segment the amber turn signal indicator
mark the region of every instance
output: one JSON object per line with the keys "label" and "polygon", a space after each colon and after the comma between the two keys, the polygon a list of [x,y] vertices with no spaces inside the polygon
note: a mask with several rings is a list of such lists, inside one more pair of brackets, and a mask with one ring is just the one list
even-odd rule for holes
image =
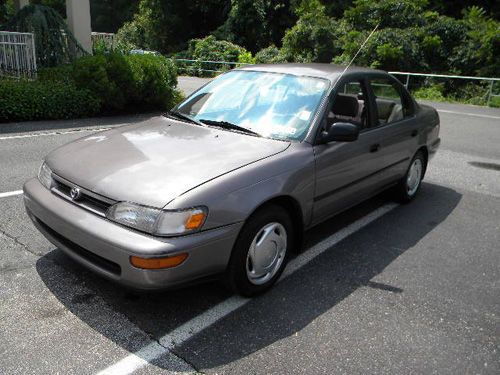
{"label": "amber turn signal indicator", "polygon": [[194,230],[199,228],[203,225],[205,218],[205,214],[204,212],[200,212],[192,215],[188,218],[185,224],[185,228],[189,230]]}
{"label": "amber turn signal indicator", "polygon": [[179,265],[185,261],[188,256],[188,253],[182,253],[177,255],[173,256],[158,258],[143,258],[135,256],[130,256],[130,263],[134,266],[138,268],[145,269],[163,269],[168,268],[175,267]]}

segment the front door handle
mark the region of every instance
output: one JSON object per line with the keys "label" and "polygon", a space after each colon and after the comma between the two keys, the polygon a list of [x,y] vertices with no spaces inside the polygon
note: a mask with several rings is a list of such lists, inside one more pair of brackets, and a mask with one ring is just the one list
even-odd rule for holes
{"label": "front door handle", "polygon": [[373,144],[370,148],[370,152],[372,153],[377,152],[380,148],[380,144]]}

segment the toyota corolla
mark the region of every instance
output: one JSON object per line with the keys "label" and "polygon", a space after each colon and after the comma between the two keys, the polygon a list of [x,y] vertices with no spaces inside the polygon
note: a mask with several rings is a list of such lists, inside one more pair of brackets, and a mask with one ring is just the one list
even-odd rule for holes
{"label": "toyota corolla", "polygon": [[386,72],[354,67],[346,68],[329,64],[250,65],[223,74],[194,93],[167,114],[136,124],[93,134],[56,149],[45,158],[37,177],[24,184],[25,207],[36,227],[55,245],[84,266],[107,278],[138,289],[163,289],[221,274],[235,292],[248,296],[263,292],[274,284],[284,269],[291,253],[300,249],[303,231],[389,187],[400,201],[409,202],[417,194],[430,158],[439,146],[439,117],[433,108],[416,103],[404,86]]}

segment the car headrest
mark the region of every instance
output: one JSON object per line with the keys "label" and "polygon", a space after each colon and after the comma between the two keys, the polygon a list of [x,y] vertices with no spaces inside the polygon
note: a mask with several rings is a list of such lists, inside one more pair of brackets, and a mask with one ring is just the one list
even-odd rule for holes
{"label": "car headrest", "polygon": [[336,97],[331,111],[336,115],[351,117],[355,117],[358,115],[359,105],[357,97],[345,94],[338,94]]}

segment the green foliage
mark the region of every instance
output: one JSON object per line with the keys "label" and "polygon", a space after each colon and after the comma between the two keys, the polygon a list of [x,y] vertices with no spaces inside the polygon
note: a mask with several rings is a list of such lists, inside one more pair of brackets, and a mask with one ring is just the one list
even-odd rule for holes
{"label": "green foliage", "polygon": [[215,34],[218,38],[223,39],[247,46],[250,50],[255,52],[265,44],[266,22],[266,0],[231,0],[231,10],[225,23],[218,30]]}
{"label": "green foliage", "polygon": [[15,13],[13,0],[0,0],[0,30],[4,30],[3,24],[7,22],[13,15]]}
{"label": "green foliage", "polygon": [[41,5],[49,7],[55,10],[62,18],[66,18],[66,0],[30,0],[31,5],[32,4]]}
{"label": "green foliage", "polygon": [[340,27],[341,28],[340,24],[327,16],[325,12],[325,7],[317,0],[303,0],[297,8],[296,12],[299,18],[296,24],[286,32],[283,38],[283,45],[281,51],[282,56],[288,61],[305,62],[330,62],[333,56],[340,51],[335,44]]}
{"label": "green foliage", "polygon": [[183,58],[185,59],[200,60],[192,64],[190,63],[178,64],[182,72],[190,75],[205,76],[213,76],[212,70],[216,70],[223,71],[231,69],[235,65],[225,64],[214,64],[201,61],[209,61],[238,62],[240,56],[246,55],[247,51],[242,47],[227,41],[218,40],[212,35],[202,39],[194,39],[189,41],[187,50],[175,56],[177,58]]}
{"label": "green foliage", "polygon": [[238,62],[245,64],[255,64],[256,62],[256,58],[252,56],[252,53],[248,51],[247,51],[240,53],[240,55],[238,57]]}
{"label": "green foliage", "polygon": [[100,114],[127,113],[154,110],[169,110],[182,99],[182,94],[175,88],[177,84],[177,73],[172,61],[164,57],[152,55],[132,55],[128,56],[113,53],[105,55],[87,56],[78,59],[75,63],[39,70],[37,81],[24,81],[6,80],[0,81],[0,121],[17,121],[43,119],[57,119],[89,116]]}
{"label": "green foliage", "polygon": [[237,44],[242,45],[254,53],[271,43],[278,44],[280,43],[286,29],[294,24],[296,18],[293,13],[290,0],[231,0],[231,9],[225,22],[214,34],[217,38],[227,40]]}
{"label": "green foliage", "polygon": [[356,0],[353,6],[345,11],[345,18],[358,29],[364,30],[373,29],[378,23],[380,28],[405,28],[409,27],[422,26],[425,21],[423,15],[423,11],[427,4],[427,0],[385,0],[381,1],[363,0]]}
{"label": "green foliage", "polygon": [[[453,81],[449,81],[436,84],[428,84],[420,87],[413,92],[414,98],[442,102],[456,102],[475,105],[487,105],[489,89],[489,83],[485,82],[469,82],[465,84],[463,82]],[[492,99],[491,107],[495,105],[495,103]]]}
{"label": "green foliage", "polygon": [[474,6],[465,10],[462,22],[466,29],[467,37],[464,41],[464,44],[457,49],[453,63],[454,69],[465,74],[472,74],[475,70],[480,75],[486,75],[498,76],[500,69],[500,23],[486,15],[486,12],[482,9]]}
{"label": "green foliage", "polygon": [[243,47],[224,40],[218,40],[213,36],[209,36],[202,39],[194,39],[189,41],[188,48],[188,53],[193,59],[217,61],[237,61],[239,55],[247,51]]}
{"label": "green foliage", "polygon": [[74,84],[73,71],[73,65],[69,64],[61,65],[56,67],[44,68],[39,69],[37,73],[37,80],[43,82],[58,82]]}
{"label": "green foliage", "polygon": [[77,57],[85,54],[85,52],[71,33],[62,17],[52,8],[41,5],[29,5],[22,8],[6,25],[8,31],[31,32],[35,34],[35,48],[38,66],[43,67],[55,66],[73,61]]}
{"label": "green foliage", "polygon": [[224,21],[230,8],[230,0],[171,0],[167,1],[159,0],[140,0],[139,8],[132,21],[125,23],[118,33],[121,40],[142,49],[158,51],[162,53],[171,53],[185,49],[188,40],[205,36],[221,25]]}
{"label": "green foliage", "polygon": [[113,53],[106,55],[100,55],[84,57],[76,61],[73,68],[73,78],[77,87],[84,90],[88,90],[101,99],[103,111],[110,113],[115,113],[134,110],[139,111],[159,109],[164,110],[172,107],[175,94],[174,89],[177,84],[177,75],[175,67],[172,61],[161,56],[149,55],[134,55],[128,56]]}
{"label": "green foliage", "polygon": [[131,20],[138,8],[139,0],[90,0],[91,20],[92,30],[100,32],[107,32],[114,33],[126,22]]}
{"label": "green foliage", "polygon": [[492,97],[490,103],[490,107],[496,108],[500,108],[500,97]]}
{"label": "green foliage", "polygon": [[437,84],[430,86],[426,87],[422,87],[413,92],[414,98],[419,99],[428,100],[441,102],[446,100],[443,94],[444,89],[444,85],[442,84]]}
{"label": "green foliage", "polygon": [[272,45],[259,51],[255,56],[255,62],[260,64],[261,63],[281,63],[286,62],[285,58],[280,54],[280,51],[276,46]]}
{"label": "green foliage", "polygon": [[66,119],[85,116],[89,116],[97,114],[99,110],[99,101],[90,91],[77,89],[74,85],[55,81],[26,81],[0,80],[0,122],[13,121],[42,120],[40,119]]}

